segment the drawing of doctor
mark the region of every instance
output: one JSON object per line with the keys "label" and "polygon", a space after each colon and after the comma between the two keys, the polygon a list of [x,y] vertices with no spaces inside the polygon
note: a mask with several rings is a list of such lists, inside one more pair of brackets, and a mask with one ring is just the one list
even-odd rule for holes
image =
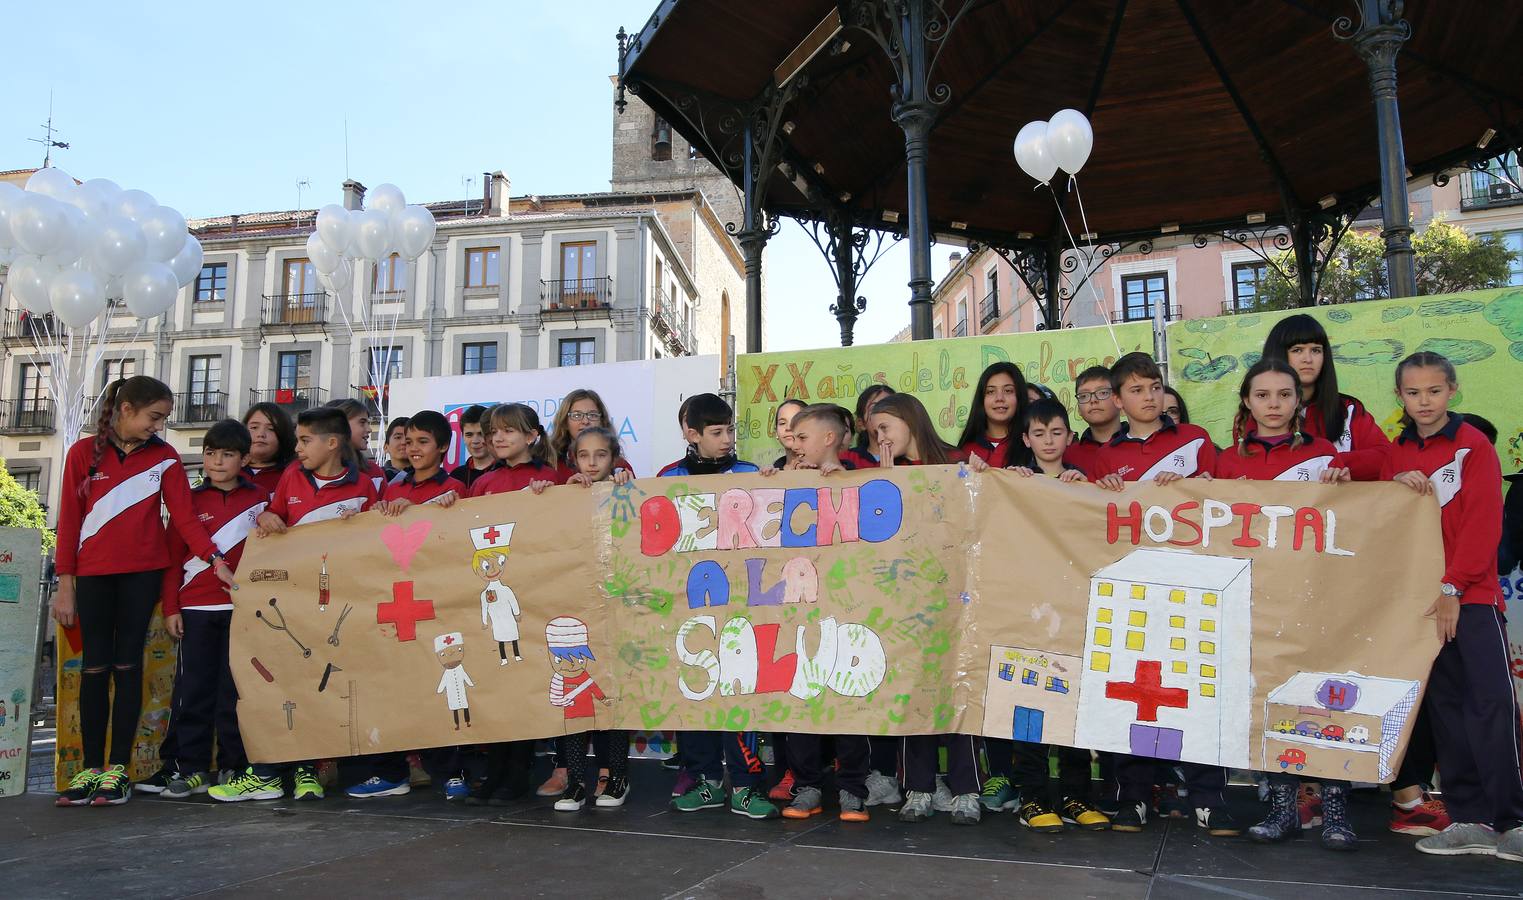
{"label": "drawing of doctor", "polygon": [[463,667],[464,648],[462,635],[458,632],[435,636],[434,651],[444,671],[435,693],[445,694],[448,706],[454,719],[455,730],[460,730],[461,716],[463,712],[466,728],[471,725],[466,688],[476,686]]}
{"label": "drawing of doctor", "polygon": [[514,523],[503,523],[472,529],[470,533],[475,549],[472,565],[474,573],[486,583],[480,595],[483,631],[490,627],[499,650],[501,667],[508,664],[507,645],[512,644],[513,659],[521,661],[519,624],[521,612],[515,593],[500,581],[505,570]]}

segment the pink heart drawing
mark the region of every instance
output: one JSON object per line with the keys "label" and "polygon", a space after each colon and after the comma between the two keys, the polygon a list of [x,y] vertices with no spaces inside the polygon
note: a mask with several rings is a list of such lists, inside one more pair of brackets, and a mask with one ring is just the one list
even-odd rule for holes
{"label": "pink heart drawing", "polygon": [[388,525],[381,533],[381,539],[388,549],[393,559],[404,572],[408,571],[411,561],[422,546],[432,528],[432,523],[428,521],[419,521],[405,528],[399,524]]}

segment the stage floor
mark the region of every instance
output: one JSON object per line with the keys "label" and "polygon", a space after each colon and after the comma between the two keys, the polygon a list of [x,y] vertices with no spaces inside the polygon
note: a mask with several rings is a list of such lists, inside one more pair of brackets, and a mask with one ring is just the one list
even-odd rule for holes
{"label": "stage floor", "polygon": [[[750,821],[721,809],[681,815],[666,807],[672,774],[652,762],[636,761],[631,800],[623,809],[557,813],[549,800],[532,799],[502,808],[474,808],[444,801],[436,789],[419,789],[408,797],[295,804],[288,800],[219,805],[204,797],[174,802],[140,794],[122,808],[54,809],[51,795],[34,793],[0,802],[0,877],[6,896],[22,898],[175,897],[363,896],[367,899],[426,896],[765,898],[887,897],[1192,898],[1522,897],[1523,865],[1476,857],[1440,858],[1419,855],[1408,838],[1387,833],[1383,794],[1360,793],[1352,808],[1361,839],[1359,853],[1336,854],[1321,850],[1312,837],[1277,847],[1259,847],[1241,839],[1213,839],[1183,820],[1153,822],[1140,834],[1068,832],[1043,836],[1022,829],[1010,813],[988,816],[976,827],[953,826],[945,814],[918,825],[902,825],[890,811],[875,806],[870,823],[841,824],[830,801],[825,814],[805,821]],[[1238,817],[1252,823],[1261,807],[1245,790],[1231,797]]]}

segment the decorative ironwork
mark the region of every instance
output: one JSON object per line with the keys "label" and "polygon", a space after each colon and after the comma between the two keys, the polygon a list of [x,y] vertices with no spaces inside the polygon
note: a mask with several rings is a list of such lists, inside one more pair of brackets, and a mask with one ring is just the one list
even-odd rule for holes
{"label": "decorative ironwork", "polygon": [[848,210],[839,206],[832,206],[823,218],[793,216],[823,256],[828,265],[837,288],[836,302],[830,304],[829,311],[841,324],[842,346],[852,345],[855,319],[867,308],[867,298],[855,292],[867,273],[886,252],[905,237],[902,230],[881,230],[857,227]]}
{"label": "decorative ironwork", "polygon": [[1083,274],[1076,279],[1071,278],[1063,279],[1059,286],[1058,297],[1061,304],[1061,319],[1066,320],[1073,301],[1083,288],[1111,257],[1123,253],[1147,256],[1153,252],[1154,246],[1151,238],[1141,240],[1103,244],[1089,252],[1064,253],[1058,267],[1061,277],[1082,270]]}
{"label": "decorative ironwork", "polygon": [[1205,249],[1214,239],[1223,244],[1232,243],[1250,252],[1274,270],[1278,276],[1292,283],[1298,278],[1294,260],[1286,260],[1284,256],[1287,252],[1293,253],[1293,240],[1290,232],[1282,226],[1267,226],[1257,229],[1246,227],[1207,233],[1198,233],[1193,236],[1192,243],[1198,249]]}

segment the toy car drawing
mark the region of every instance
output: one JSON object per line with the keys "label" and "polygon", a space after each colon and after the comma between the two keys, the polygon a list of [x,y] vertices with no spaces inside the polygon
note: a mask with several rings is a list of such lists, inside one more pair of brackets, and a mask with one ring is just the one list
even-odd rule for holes
{"label": "toy car drawing", "polygon": [[1322,740],[1341,741],[1345,739],[1345,731],[1343,727],[1338,725],[1328,725],[1322,729],[1319,736]]}
{"label": "toy car drawing", "polygon": [[1321,728],[1316,723],[1308,721],[1303,721],[1296,726],[1295,733],[1301,736],[1310,737],[1315,737],[1320,734]]}
{"label": "toy car drawing", "polygon": [[1278,756],[1277,760],[1283,769],[1288,769],[1292,766],[1299,771],[1304,769],[1306,761],[1306,754],[1304,750],[1292,748],[1284,751]]}
{"label": "toy car drawing", "polygon": [[1363,726],[1355,726],[1347,730],[1346,740],[1351,743],[1355,743],[1364,744],[1368,743],[1370,735],[1368,729]]}
{"label": "toy car drawing", "polygon": [[1273,727],[1273,730],[1278,733],[1290,734],[1295,732],[1296,724],[1294,720],[1287,719],[1276,722]]}

